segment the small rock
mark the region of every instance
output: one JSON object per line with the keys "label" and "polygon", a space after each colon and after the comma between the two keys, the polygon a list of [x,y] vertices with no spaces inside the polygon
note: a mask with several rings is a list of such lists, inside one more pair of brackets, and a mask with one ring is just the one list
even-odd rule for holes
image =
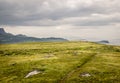
{"label": "small rock", "polygon": [[80,75],[83,77],[88,77],[92,76],[88,73],[84,73]]}
{"label": "small rock", "polygon": [[78,55],[78,52],[73,52],[73,55],[76,56]]}
{"label": "small rock", "polygon": [[49,54],[45,56],[43,57],[45,58],[49,58],[55,56],[53,54]]}
{"label": "small rock", "polygon": [[33,75],[35,75],[41,73],[40,71],[36,70],[35,70],[31,72],[26,75],[25,78],[27,78]]}
{"label": "small rock", "polygon": [[13,66],[17,64],[15,63],[10,64]]}

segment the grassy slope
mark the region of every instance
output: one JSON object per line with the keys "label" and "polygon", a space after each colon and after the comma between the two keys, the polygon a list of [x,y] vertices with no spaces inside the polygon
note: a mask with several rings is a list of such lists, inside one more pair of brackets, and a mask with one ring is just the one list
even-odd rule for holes
{"label": "grassy slope", "polygon": [[[48,42],[42,43],[30,43],[12,44],[8,44],[0,45],[0,82],[3,83],[119,83],[120,81],[120,47],[118,46],[112,46],[99,44],[87,42]],[[24,78],[27,74],[36,69],[42,72],[42,73],[32,76],[28,78]],[[83,73],[86,72],[90,74],[92,76],[88,77],[82,77],[81,74]]]}

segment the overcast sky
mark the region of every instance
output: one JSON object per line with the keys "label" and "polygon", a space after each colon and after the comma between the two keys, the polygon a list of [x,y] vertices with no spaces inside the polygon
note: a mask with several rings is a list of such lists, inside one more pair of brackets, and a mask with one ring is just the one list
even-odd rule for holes
{"label": "overcast sky", "polygon": [[82,39],[92,39],[96,40],[105,39],[120,39],[120,0],[0,0],[0,27],[4,27],[7,32],[15,34],[24,34],[29,36],[42,37],[61,37],[71,39],[77,39],[75,40]]}

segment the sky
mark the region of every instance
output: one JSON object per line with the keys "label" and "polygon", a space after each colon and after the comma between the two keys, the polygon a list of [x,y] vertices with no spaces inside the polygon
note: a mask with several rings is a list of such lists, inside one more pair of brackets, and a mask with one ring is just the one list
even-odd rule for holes
{"label": "sky", "polygon": [[105,40],[120,39],[120,0],[0,0],[0,27],[4,28],[6,31],[7,32],[15,34],[24,34],[28,36],[37,37],[41,38],[42,37],[61,37],[66,38],[70,40],[79,40],[83,39],[90,40]]}

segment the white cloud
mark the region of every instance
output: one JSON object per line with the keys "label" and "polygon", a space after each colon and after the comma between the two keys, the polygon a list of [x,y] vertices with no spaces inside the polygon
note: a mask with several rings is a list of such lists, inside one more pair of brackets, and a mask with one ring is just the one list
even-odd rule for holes
{"label": "white cloud", "polygon": [[[75,22],[71,23],[72,21],[71,17],[72,18],[74,19],[74,20],[78,18],[87,18],[87,20],[92,21],[90,20],[98,21],[98,19],[102,20],[102,22],[109,22],[109,17],[112,18],[116,13],[118,17],[119,15],[120,17],[120,10],[119,12],[120,4],[119,6],[120,1],[118,0],[29,0],[22,0],[18,1],[14,0],[1,0],[0,3],[0,18],[1,16],[0,23],[2,25],[7,25],[24,26],[42,26],[44,25],[46,26],[53,25],[51,26],[58,25],[56,26],[66,24],[64,23],[63,23],[63,19],[71,19],[70,25],[76,25],[76,23]],[[99,26],[100,24],[92,23],[85,23],[87,22],[80,24],[86,26],[84,25],[90,26],[90,24],[94,25],[94,24]],[[116,19],[113,18],[112,21],[115,22],[116,22]],[[117,20],[120,20],[120,18],[117,18]],[[75,20],[78,22],[79,22],[79,20]],[[104,24],[102,23],[101,23],[102,26]],[[80,23],[82,21],[81,19]],[[110,23],[105,23],[108,24]],[[45,22],[46,20],[46,24]],[[63,24],[61,24],[62,22]]]}
{"label": "white cloud", "polygon": [[20,33],[25,34],[30,36],[41,37],[56,36],[60,37],[73,38],[79,39],[80,38],[98,38],[102,39],[107,38],[105,39],[116,38],[120,38],[120,28],[119,30],[120,24],[120,4],[119,6],[120,0],[0,0],[0,25],[4,26],[8,26],[5,29],[9,32],[16,34]]}

